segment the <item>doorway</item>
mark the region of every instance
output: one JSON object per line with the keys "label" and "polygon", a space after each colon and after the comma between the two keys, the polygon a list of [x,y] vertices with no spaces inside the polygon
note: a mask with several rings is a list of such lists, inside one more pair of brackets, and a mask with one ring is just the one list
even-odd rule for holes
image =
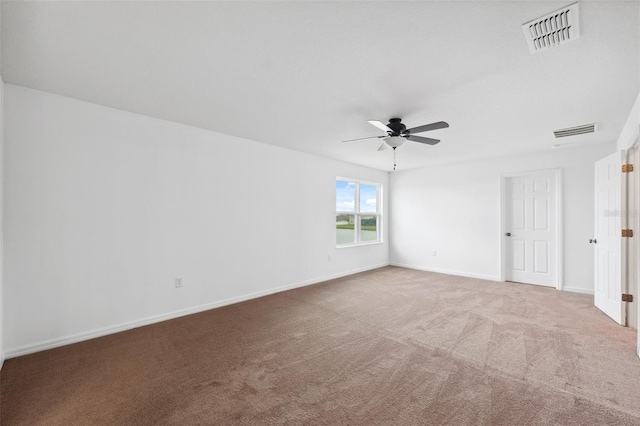
{"label": "doorway", "polygon": [[502,253],[502,276],[503,280],[551,287],[562,289],[561,238],[561,169],[555,169],[506,175],[502,176]]}

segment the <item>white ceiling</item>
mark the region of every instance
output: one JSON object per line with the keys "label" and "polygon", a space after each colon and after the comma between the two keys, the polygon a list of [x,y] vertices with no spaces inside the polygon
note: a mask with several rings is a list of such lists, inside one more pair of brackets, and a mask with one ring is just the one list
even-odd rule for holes
{"label": "white ceiling", "polygon": [[[379,139],[342,145],[341,140],[382,134],[365,120],[401,117],[408,127],[444,120],[452,127],[421,135],[443,139],[436,147],[409,142],[398,149],[398,170],[489,157],[546,150],[556,143],[587,144],[615,141],[640,89],[640,2],[580,1],[580,39],[534,55],[529,53],[520,25],[572,3],[527,1],[329,2],[101,2],[2,2],[2,73],[4,81],[108,106],[380,169],[392,170],[392,151],[378,152]],[[554,140],[552,130],[595,122],[600,126],[596,134]]]}

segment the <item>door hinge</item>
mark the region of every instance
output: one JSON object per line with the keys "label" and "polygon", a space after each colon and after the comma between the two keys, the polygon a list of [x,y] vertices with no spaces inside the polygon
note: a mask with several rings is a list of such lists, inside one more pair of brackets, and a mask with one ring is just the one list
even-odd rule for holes
{"label": "door hinge", "polygon": [[633,237],[633,230],[631,229],[622,229],[622,237]]}
{"label": "door hinge", "polygon": [[633,164],[626,164],[622,165],[622,172],[625,173],[629,172],[633,172],[634,170]]}
{"label": "door hinge", "polygon": [[622,294],[622,301],[625,302],[633,302],[633,295],[631,294]]}

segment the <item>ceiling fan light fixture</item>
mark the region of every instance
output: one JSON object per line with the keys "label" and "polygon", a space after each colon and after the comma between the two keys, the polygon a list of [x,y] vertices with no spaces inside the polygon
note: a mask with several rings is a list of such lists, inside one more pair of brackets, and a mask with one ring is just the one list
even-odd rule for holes
{"label": "ceiling fan light fixture", "polygon": [[414,133],[420,133],[433,130],[446,128],[450,125],[443,121],[433,123],[415,127],[409,129],[402,123],[400,118],[391,118],[388,125],[376,120],[368,120],[369,123],[386,133],[386,136],[369,137],[349,140],[343,142],[349,142],[367,139],[382,138],[383,142],[377,150],[382,151],[388,148],[393,148],[394,163],[393,170],[396,170],[396,148],[401,146],[408,140],[422,144],[435,145],[441,141],[438,139],[428,138],[420,136],[415,136]]}
{"label": "ceiling fan light fixture", "polygon": [[383,139],[384,143],[391,148],[396,148],[400,146],[406,142],[406,138],[401,136],[392,136]]}

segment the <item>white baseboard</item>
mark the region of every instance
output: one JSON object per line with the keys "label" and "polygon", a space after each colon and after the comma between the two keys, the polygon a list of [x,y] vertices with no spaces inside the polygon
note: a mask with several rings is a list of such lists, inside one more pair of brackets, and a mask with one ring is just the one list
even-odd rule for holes
{"label": "white baseboard", "polygon": [[390,265],[405,268],[425,271],[445,274],[450,275],[481,279],[485,280],[494,281],[501,281],[499,276],[494,276],[479,274],[451,270],[432,268],[395,262],[391,262]]}
{"label": "white baseboard", "polygon": [[384,263],[321,277],[311,279],[275,288],[197,306],[167,313],[144,318],[137,320],[92,330],[85,332],[22,346],[5,350],[4,356],[7,359],[42,351],[95,338],[128,330],[176,318],[209,310],[281,292],[363,272],[384,267],[390,264]]}
{"label": "white baseboard", "polygon": [[[458,276],[482,279],[486,280],[502,282],[499,276],[494,276],[449,270],[444,269],[432,268],[395,262],[391,262],[390,265],[400,267],[444,274]],[[565,286],[561,289],[564,291],[590,295],[594,294],[593,290],[576,287],[571,287]]]}
{"label": "white baseboard", "polygon": [[594,290],[586,289],[577,287],[573,287],[563,286],[562,291],[572,292],[577,293],[589,295],[594,295]]}

